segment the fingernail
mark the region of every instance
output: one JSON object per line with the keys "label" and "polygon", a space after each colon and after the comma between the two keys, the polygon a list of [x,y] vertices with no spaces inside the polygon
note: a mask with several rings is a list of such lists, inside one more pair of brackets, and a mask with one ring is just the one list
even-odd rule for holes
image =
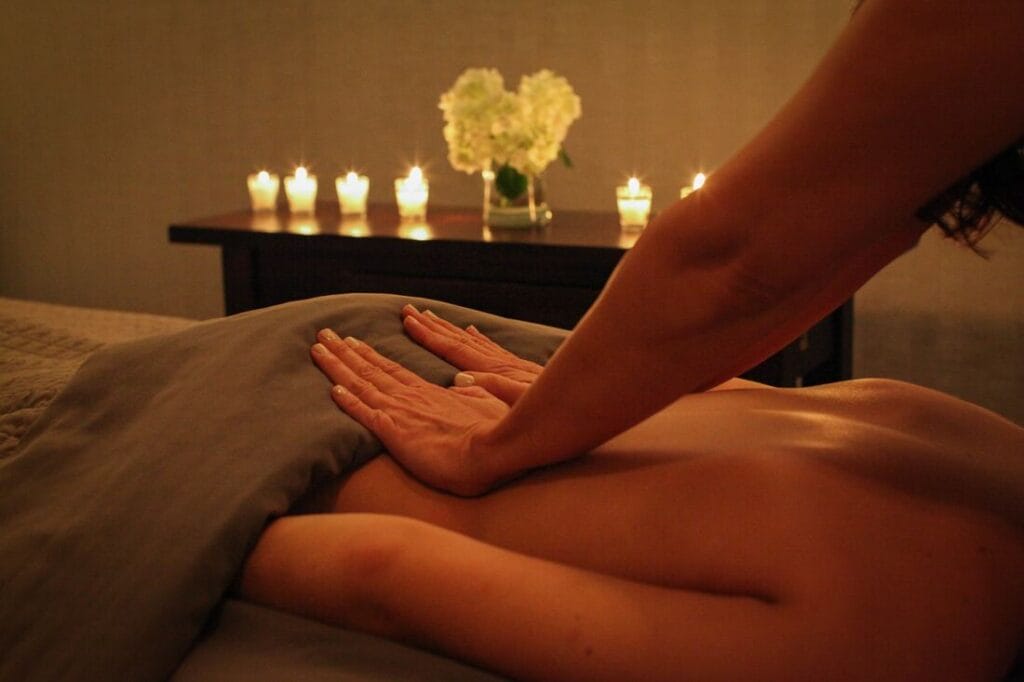
{"label": "fingernail", "polygon": [[424,311],[424,314],[430,317],[434,318],[438,318],[438,316],[430,310],[428,309]]}
{"label": "fingernail", "polygon": [[415,307],[410,304],[406,304],[403,308],[403,312],[407,314],[411,314],[417,312]]}
{"label": "fingernail", "polygon": [[320,343],[315,343],[312,348],[315,353],[322,355],[327,355],[329,352],[325,346]]}
{"label": "fingernail", "polygon": [[331,341],[339,341],[340,339],[334,331],[330,329],[323,329],[320,333],[322,337],[323,337]]}
{"label": "fingernail", "polygon": [[466,387],[475,385],[475,378],[468,373],[460,372],[454,376],[454,385],[458,387]]}
{"label": "fingernail", "polygon": [[347,392],[343,386],[339,385],[334,385],[332,388],[332,393],[339,396],[345,395]]}
{"label": "fingernail", "polygon": [[351,336],[344,337],[344,342],[348,345],[353,348],[357,348],[360,344],[358,340]]}
{"label": "fingernail", "polygon": [[478,330],[475,326],[471,324],[466,329],[471,332],[478,332]]}

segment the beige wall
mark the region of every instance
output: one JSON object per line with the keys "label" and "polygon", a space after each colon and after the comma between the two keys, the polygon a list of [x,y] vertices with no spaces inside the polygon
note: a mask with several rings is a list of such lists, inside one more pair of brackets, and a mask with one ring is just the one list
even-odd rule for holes
{"label": "beige wall", "polygon": [[[665,206],[693,171],[717,166],[766,120],[800,84],[846,20],[849,0],[654,0],[631,2],[609,0],[282,2],[47,2],[15,0],[0,24],[0,132],[0,294],[60,302],[202,317],[221,314],[219,262],[215,249],[168,245],[165,228],[170,221],[245,207],[244,175],[264,165],[283,172],[303,159],[326,179],[353,164],[372,177],[371,200],[388,201],[387,182],[415,158],[426,164],[432,180],[432,200],[439,204],[477,203],[477,179],[454,172],[446,162],[437,98],[468,66],[495,66],[512,86],[521,75],[546,66],[568,77],[582,98],[584,114],[566,141],[577,168],[549,172],[549,190],[555,208],[611,208],[612,187],[634,170],[654,186],[656,206]],[[930,242],[883,273],[859,298],[858,373],[905,376],[980,400],[1022,419],[1021,298],[1017,286],[1024,258],[1024,240],[1005,238],[991,264]],[[952,375],[937,363],[956,358]]]}

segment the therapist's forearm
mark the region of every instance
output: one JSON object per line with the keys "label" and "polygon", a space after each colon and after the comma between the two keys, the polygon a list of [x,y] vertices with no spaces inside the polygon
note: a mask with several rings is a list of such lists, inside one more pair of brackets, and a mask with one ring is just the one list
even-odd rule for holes
{"label": "therapist's forearm", "polygon": [[[913,242],[890,240],[866,250],[826,286],[813,276],[800,287],[771,293],[737,284],[735,256],[722,252],[720,262],[708,254],[681,269],[672,254],[703,235],[701,227],[688,231],[688,220],[700,220],[705,230],[712,219],[696,206],[678,208],[669,216],[673,221],[654,228],[623,261],[612,282],[538,378],[498,426],[481,440],[480,455],[486,481],[497,484],[522,472],[586,452],[669,404],[683,394],[709,388],[753,365],[780,348],[840,302],[869,275]],[[690,244],[692,250],[707,248],[707,244]],[[719,244],[725,252],[735,247]]]}
{"label": "therapist's forearm", "polygon": [[[1018,66],[1017,39],[1024,26],[1024,3],[987,1],[972,4],[969,21],[964,21],[961,4],[950,0],[872,0],[865,4],[806,85],[750,144],[716,172],[702,190],[659,216],[624,261],[603,293],[539,378],[503,421],[476,442],[483,478],[498,482],[522,471],[580,454],[639,421],[683,394],[711,386],[765,358],[848,297],[876,271],[914,244],[923,227],[912,219],[917,207],[1021,135],[1024,118],[1024,90],[1007,88],[1003,76]],[[970,91],[970,97],[949,98],[950,88]]]}
{"label": "therapist's forearm", "polygon": [[[482,441],[481,456],[488,468],[487,477],[501,482],[522,471],[583,453],[653,413],[683,393],[713,383],[714,363],[707,363],[697,330],[710,330],[723,322],[720,304],[724,291],[713,291],[716,277],[693,271],[689,288],[677,292],[673,282],[682,278],[668,254],[676,240],[667,231],[673,227],[652,225],[633,251],[627,255],[599,299],[505,419]],[[683,356],[689,356],[690,371],[676,371]],[[690,342],[682,343],[679,336],[689,326]]]}

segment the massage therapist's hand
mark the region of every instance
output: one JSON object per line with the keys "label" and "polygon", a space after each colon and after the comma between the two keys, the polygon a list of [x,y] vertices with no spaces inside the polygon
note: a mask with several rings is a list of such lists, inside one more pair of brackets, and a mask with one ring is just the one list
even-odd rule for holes
{"label": "massage therapist's hand", "polygon": [[478,386],[445,388],[430,383],[398,364],[382,356],[366,344],[350,337],[343,340],[328,329],[318,333],[319,342],[312,347],[311,355],[315,363],[335,385],[330,394],[340,408],[377,436],[393,458],[423,483],[461,495],[476,495],[485,492],[494,482],[485,478],[479,458],[474,458],[472,445],[474,438],[492,428],[510,409],[504,402]]}
{"label": "massage therapist's hand", "polygon": [[471,325],[464,330],[429,311],[420,312],[411,305],[406,305],[402,312],[404,326],[409,336],[436,355],[463,371],[455,379],[455,386],[480,386],[510,405],[517,401],[543,370],[542,366],[519,357],[499,345]]}

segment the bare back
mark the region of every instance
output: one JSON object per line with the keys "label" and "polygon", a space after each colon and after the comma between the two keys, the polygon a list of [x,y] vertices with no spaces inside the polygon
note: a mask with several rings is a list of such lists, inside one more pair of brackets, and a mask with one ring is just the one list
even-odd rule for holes
{"label": "bare back", "polygon": [[584,457],[528,475],[482,498],[464,499],[438,493],[409,478],[389,457],[379,458],[320,496],[333,511],[395,514],[418,518],[509,550],[650,585],[782,605],[812,611],[819,644],[838,658],[875,660],[879,672],[899,679],[896,662],[910,670],[988,671],[978,679],[995,678],[1024,640],[1024,520],[1019,509],[1024,469],[1024,430],[989,412],[935,392],[896,382],[866,379],[810,389],[741,389],[689,395]]}

